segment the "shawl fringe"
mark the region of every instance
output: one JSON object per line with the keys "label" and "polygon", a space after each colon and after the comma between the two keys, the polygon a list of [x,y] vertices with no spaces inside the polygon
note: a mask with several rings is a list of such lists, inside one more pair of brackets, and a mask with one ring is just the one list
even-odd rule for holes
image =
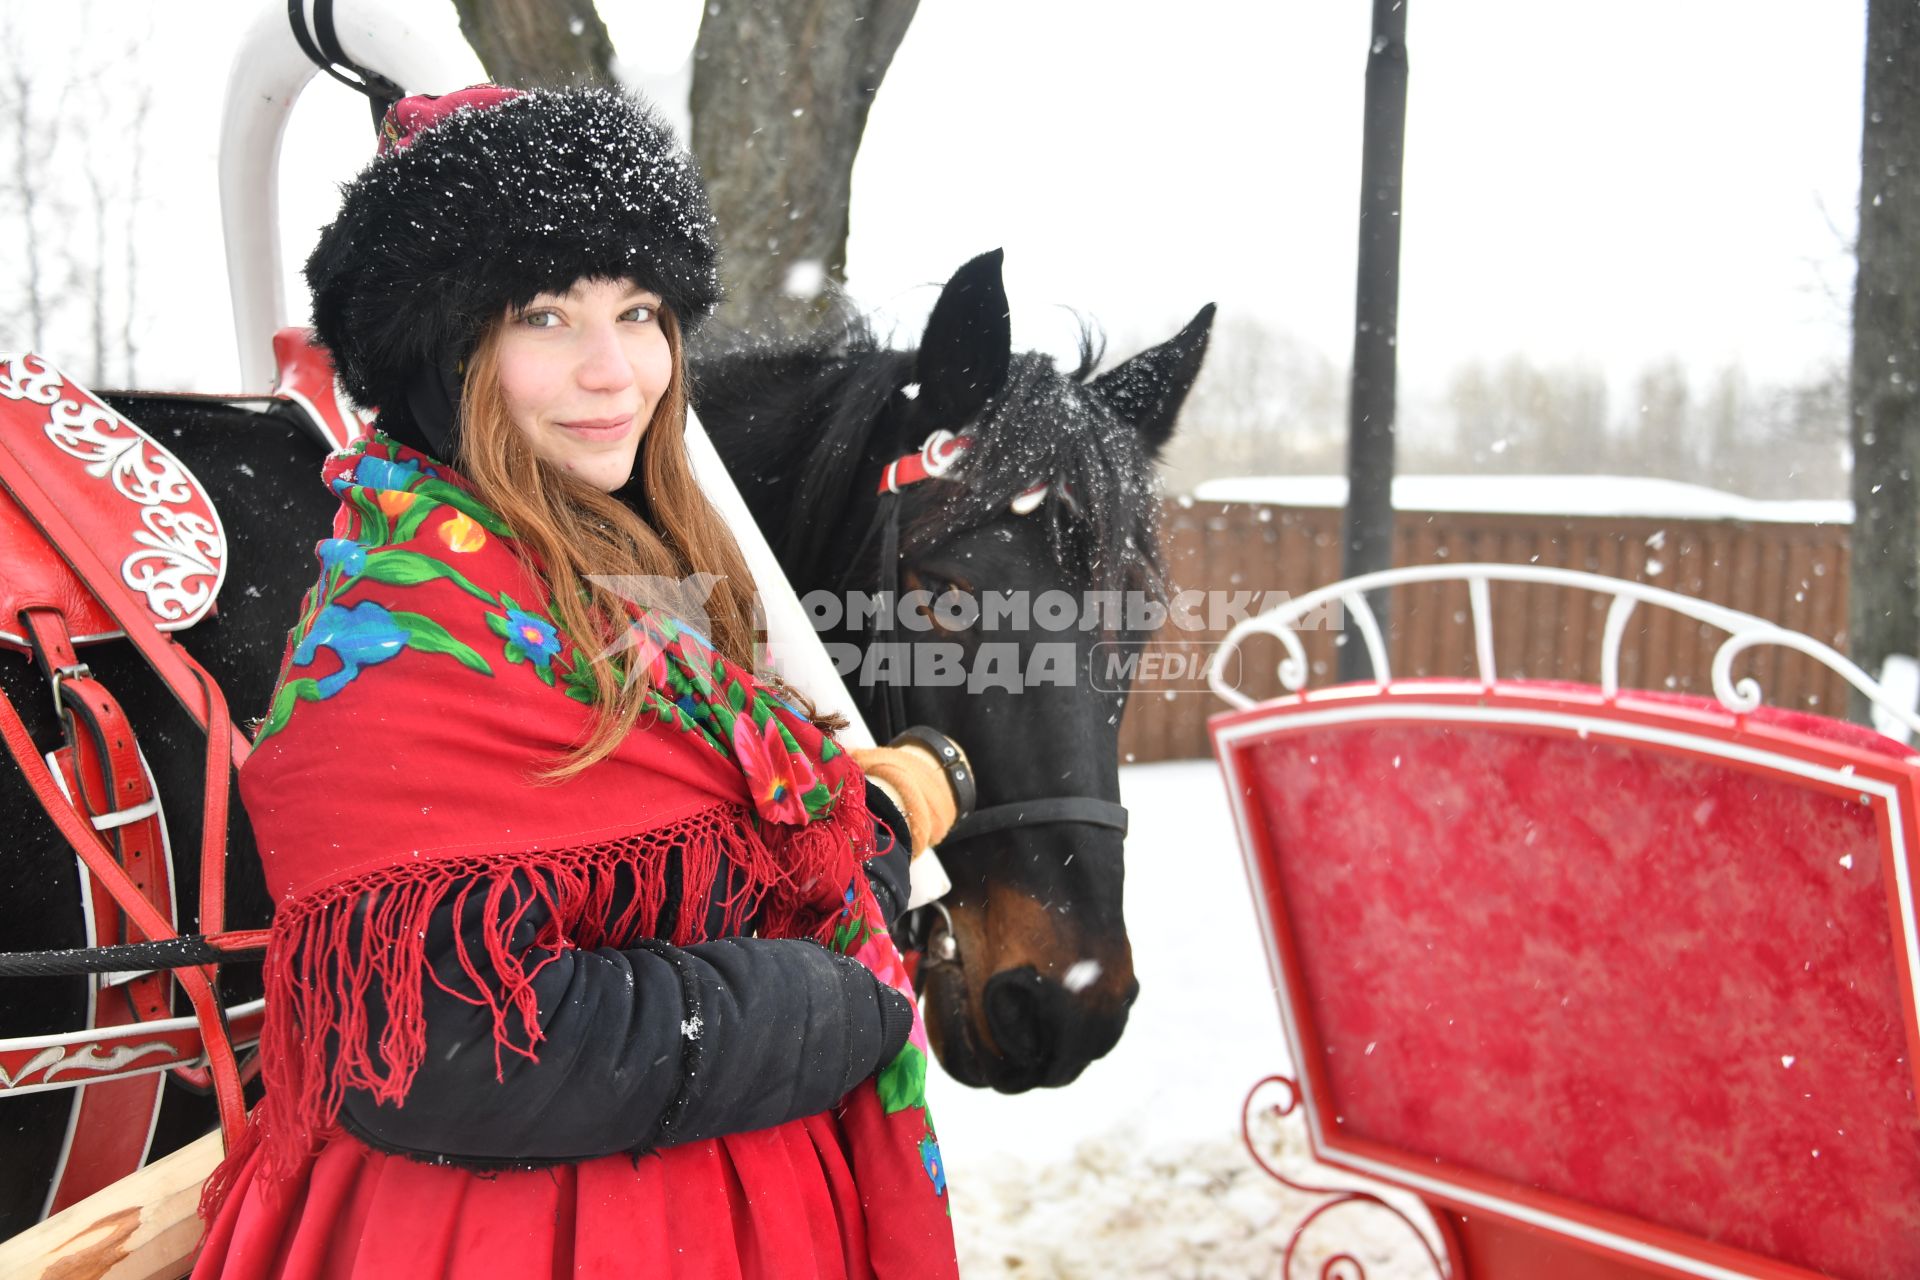
{"label": "shawl fringe", "polygon": [[[725,802],[657,828],[608,841],[553,850],[425,859],[379,868],[282,905],[276,913],[264,962],[267,1016],[260,1047],[265,1090],[243,1137],[206,1183],[199,1210],[208,1224],[250,1160],[259,1159],[256,1179],[275,1185],[293,1174],[322,1141],[339,1133],[338,1116],[348,1088],[365,1091],[382,1104],[403,1104],[426,1051],[425,982],[491,1014],[497,1079],[509,1053],[536,1062],[542,1034],[533,979],[565,949],[628,945],[651,932],[668,906],[670,859],[679,859],[672,942],[678,946],[706,940],[713,890],[726,863],[739,886],[721,902],[717,937],[738,936],[751,924],[762,937],[808,937],[828,945],[846,906],[845,889],[873,849],[872,820],[862,804],[849,802],[801,828],[759,823],[743,806]],[[428,965],[424,942],[431,916],[451,900],[457,920],[476,895],[484,895],[484,932],[477,949],[457,930],[455,960],[469,987],[457,991]],[[512,936],[534,907],[545,906],[548,920],[530,952],[514,952]],[[385,1024],[374,1039],[368,996],[377,989],[386,1008]]]}

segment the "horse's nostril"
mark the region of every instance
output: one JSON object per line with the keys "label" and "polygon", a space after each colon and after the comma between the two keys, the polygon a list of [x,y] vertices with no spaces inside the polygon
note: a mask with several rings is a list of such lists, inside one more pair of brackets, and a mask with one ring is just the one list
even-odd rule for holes
{"label": "horse's nostril", "polygon": [[1045,980],[1032,968],[1001,972],[988,981],[982,994],[988,1025],[1004,1058],[1021,1064],[1038,1065],[1046,1056],[1048,1045]]}

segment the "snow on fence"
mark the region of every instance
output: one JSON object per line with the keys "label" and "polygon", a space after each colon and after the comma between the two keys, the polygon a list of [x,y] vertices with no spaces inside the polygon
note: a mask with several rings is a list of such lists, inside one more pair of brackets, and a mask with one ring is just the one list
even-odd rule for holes
{"label": "snow on fence", "polygon": [[[1395,566],[1493,561],[1567,568],[1647,583],[1747,612],[1846,650],[1848,524],[1767,520],[1402,510],[1397,514]],[[1170,620],[1142,660],[1121,733],[1123,760],[1142,762],[1209,756],[1205,720],[1224,706],[1207,688],[1204,664],[1235,620],[1280,601],[1341,579],[1340,512],[1337,508],[1174,500],[1166,504],[1163,534],[1175,589],[1188,592],[1185,620],[1202,624],[1191,631]],[[1524,583],[1491,585],[1501,677],[1598,682],[1606,599]],[[1404,587],[1393,593],[1389,655],[1395,676],[1474,676],[1467,587],[1455,582]],[[1711,694],[1710,661],[1721,637],[1711,628],[1659,610],[1634,615],[1624,639],[1620,678],[1629,686]],[[1845,715],[1847,692],[1843,678],[1797,652],[1762,648],[1742,657],[1733,674],[1758,678],[1770,705]],[[1275,668],[1283,654],[1278,642],[1256,640],[1244,650],[1242,670],[1227,675],[1255,699],[1282,693]],[[1323,680],[1336,664],[1343,620],[1336,611],[1302,637],[1316,677]]]}

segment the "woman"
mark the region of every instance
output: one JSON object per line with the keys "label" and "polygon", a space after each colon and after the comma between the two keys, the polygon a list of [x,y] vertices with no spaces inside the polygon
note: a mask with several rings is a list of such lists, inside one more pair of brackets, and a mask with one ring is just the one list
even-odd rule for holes
{"label": "woman", "polygon": [[[341,506],[283,660],[282,678],[239,785],[278,905],[268,957],[263,1100],[239,1149],[208,1185],[209,1234],[195,1277],[950,1275],[956,1270],[938,1149],[924,1105],[925,1039],[886,926],[904,900],[906,851],[935,843],[956,813],[934,755],[900,747],[865,757],[891,797],[784,693],[752,672],[751,582],[731,538],[692,480],[682,442],[686,406],[680,340],[718,298],[710,214],[693,165],[640,103],[607,90],[519,93],[483,85],[441,98],[408,98],[387,114],[380,155],[351,185],[307,266],[317,328],[350,393],[379,408],[379,432],[324,467]],[[720,575],[710,596],[653,589],[698,575]]]}

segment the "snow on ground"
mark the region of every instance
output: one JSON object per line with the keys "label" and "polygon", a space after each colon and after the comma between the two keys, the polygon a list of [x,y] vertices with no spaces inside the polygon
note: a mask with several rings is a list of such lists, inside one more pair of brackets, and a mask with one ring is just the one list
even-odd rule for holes
{"label": "snow on ground", "polygon": [[[981,1277],[1275,1277],[1290,1230],[1318,1201],[1288,1191],[1257,1168],[1238,1139],[1242,1102],[1253,1083],[1288,1066],[1278,1010],[1222,783],[1211,760],[1123,767],[1120,792],[1132,818],[1127,847],[1126,913],[1141,992],[1119,1046],[1067,1088],[1009,1096],[965,1088],[937,1071],[928,1088],[946,1162],[963,1275]],[[1339,1209],[1295,1266],[1296,1275],[1318,1274],[1318,1262],[1335,1245],[1354,1249],[1376,1280],[1416,1275],[1417,1246],[1375,1210]],[[1305,1137],[1297,1122],[1262,1126],[1263,1149],[1298,1179],[1305,1171]],[[1305,1181],[1354,1185],[1341,1175],[1315,1170]]]}
{"label": "snow on ground", "polygon": [[[1653,477],[1594,475],[1408,475],[1394,478],[1392,500],[1395,510],[1416,511],[1743,520],[1763,523],[1850,524],[1853,504],[1845,500],[1758,500],[1704,486]],[[1270,504],[1294,507],[1335,508],[1345,507],[1347,479],[1339,475],[1224,477],[1197,485],[1193,496],[1202,501]]]}

